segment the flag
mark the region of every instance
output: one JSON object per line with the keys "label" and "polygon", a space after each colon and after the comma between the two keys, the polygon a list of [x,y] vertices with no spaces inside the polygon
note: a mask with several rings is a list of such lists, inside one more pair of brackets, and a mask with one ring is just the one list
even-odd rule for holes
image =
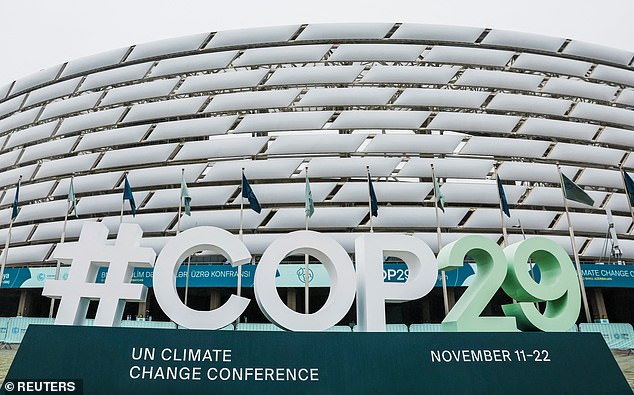
{"label": "flag", "polygon": [[250,186],[248,181],[243,172],[242,177],[242,197],[248,199],[249,203],[251,209],[258,213],[262,212],[261,211],[261,207],[259,203],[255,194]]}
{"label": "flag", "polygon": [[18,203],[19,199],[19,195],[20,181],[18,181],[16,188],[14,200],[12,207],[12,211],[11,220],[16,220],[14,219],[18,216],[19,210]]}
{"label": "flag", "polygon": [[502,183],[499,177],[500,176],[496,176],[497,180],[497,184],[499,196],[503,212],[504,212],[506,216],[510,218],[511,217],[509,208],[508,204],[503,187]]}
{"label": "flag", "polygon": [[74,187],[73,178],[71,178],[69,186],[68,196],[67,199],[70,204],[71,208],[71,210],[73,213],[75,217],[77,217],[76,204],[77,204],[76,200]]}
{"label": "flag", "polygon": [[444,206],[445,200],[444,196],[440,190],[437,180],[437,179],[434,175],[433,178],[434,188],[434,192],[436,199],[436,203],[443,213],[445,212]]}
{"label": "flag", "polygon": [[191,201],[191,197],[189,193],[185,178],[184,173],[182,174],[181,189],[181,199],[184,206],[184,213],[189,216],[191,216],[191,206],[190,208]]}
{"label": "flag", "polygon": [[373,186],[370,174],[368,172],[368,181],[370,200],[370,204],[371,216],[378,217],[378,202]]}
{"label": "flag", "polygon": [[128,200],[129,200],[130,205],[133,217],[136,215],[136,207],[134,199],[131,188],[126,175],[125,177],[124,175],[124,184],[123,201]]}
{"label": "flag", "polygon": [[594,205],[594,200],[580,187],[562,173],[562,187],[565,198],[574,201],[592,206]]}
{"label": "flag", "polygon": [[305,213],[306,217],[311,218],[314,212],[314,203],[310,186],[308,177],[306,177],[305,188]]}
{"label": "flag", "polygon": [[628,173],[624,171],[623,174],[626,191],[631,206],[634,206],[634,180],[630,177]]}

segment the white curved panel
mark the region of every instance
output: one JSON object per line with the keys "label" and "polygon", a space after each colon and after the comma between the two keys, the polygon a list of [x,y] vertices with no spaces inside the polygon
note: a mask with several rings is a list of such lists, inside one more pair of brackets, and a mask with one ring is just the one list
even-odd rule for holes
{"label": "white curved panel", "polygon": [[589,62],[585,62],[558,57],[527,53],[523,53],[513,62],[512,67],[514,68],[564,74],[583,77],[589,69],[591,65]]}
{"label": "white curved panel", "polygon": [[[540,235],[540,237],[544,237],[556,243],[562,247],[569,255],[573,255],[570,236],[546,235]],[[525,239],[522,234],[510,234],[508,243],[512,244],[523,241]],[[581,248],[587,239],[588,238],[582,237],[575,237],[575,242],[577,247],[578,253]],[[529,238],[533,236],[528,235],[526,238]]]}
{"label": "white curved panel", "polygon": [[631,86],[634,86],[634,74],[629,70],[599,64],[593,71],[590,76],[590,78],[607,81],[623,84]]}
{"label": "white curved panel", "polygon": [[46,105],[39,119],[45,119],[59,116],[60,115],[82,111],[93,108],[101,96],[101,92],[96,92],[52,102]]}
{"label": "white curved panel", "polygon": [[[101,191],[111,191],[123,176],[123,172],[118,172],[102,173],[86,175],[76,176],[73,181],[73,184],[76,194],[81,194],[86,192]],[[58,185],[53,193],[53,196],[63,196],[68,194],[68,191],[70,182],[70,178],[65,178],[60,180]]]}
{"label": "white curved panel", "polygon": [[79,137],[75,136],[75,137],[66,138],[49,141],[26,147],[22,156],[20,159],[20,163],[25,163],[37,159],[60,155],[61,154],[69,153]]}
{"label": "white curved panel", "polygon": [[103,67],[109,66],[120,63],[124,56],[128,51],[130,47],[123,47],[117,49],[99,53],[70,61],[67,63],[62,72],[61,77],[76,74]]}
{"label": "white curved panel", "polygon": [[[48,181],[39,183],[22,185],[20,187],[19,202],[22,202],[39,199],[46,198],[51,190],[55,182],[53,181]],[[12,204],[14,200],[15,194],[15,187],[7,189],[5,194],[0,205],[5,205]]]}
{"label": "white curved panel", "polygon": [[193,119],[169,122],[162,122],[156,125],[156,126],[148,137],[146,141],[153,141],[169,139],[178,139],[191,137],[195,137],[219,135],[225,134],[238,118],[237,114],[229,116],[224,116]]}
{"label": "white curved panel", "polygon": [[92,168],[92,167],[99,156],[96,152],[91,154],[80,155],[66,158],[43,162],[41,165],[34,178],[37,179],[65,174],[71,174],[75,172],[86,171]]}
{"label": "white curved panel", "polygon": [[526,120],[518,131],[521,134],[570,138],[571,139],[590,140],[594,137],[600,126],[590,124],[540,118],[527,118]]}
{"label": "white curved panel", "polygon": [[26,95],[22,95],[0,103],[0,117],[5,115],[17,111],[21,107]]}
{"label": "white curved panel", "polygon": [[537,34],[504,30],[496,29],[492,29],[481,42],[485,44],[507,46],[515,48],[522,48],[533,49],[551,52],[557,52],[559,48],[560,48],[566,40],[563,38],[547,36]]}
{"label": "white curved panel", "polygon": [[[37,228],[30,239],[31,241],[52,240],[60,240],[64,225],[63,221],[56,222],[47,222],[38,224]],[[93,218],[89,219],[73,219],[72,215],[70,215],[66,225],[66,231],[65,235],[66,239],[79,237],[83,225],[88,222],[93,222],[97,220]]]}
{"label": "white curved panel", "polygon": [[[6,261],[8,265],[29,262],[43,262],[53,245],[51,244],[39,244],[37,245],[32,245],[13,247],[9,249]],[[0,255],[0,259],[4,259],[4,251]]]}
{"label": "white curved panel", "polygon": [[285,25],[283,26],[260,27],[254,28],[222,31],[216,32],[211,40],[205,48],[214,48],[252,44],[276,42],[289,40],[301,25]]}
{"label": "white curved panel", "polygon": [[310,45],[257,48],[248,49],[237,59],[233,61],[233,66],[248,66],[262,64],[289,63],[296,63],[315,62],[321,60],[326,54],[331,47],[330,43],[325,45]]}
{"label": "white curved panel", "polygon": [[[602,233],[607,233],[608,229],[608,222],[605,214],[593,214],[587,213],[571,212],[570,215],[573,228],[577,231],[584,232],[582,231]],[[631,223],[631,218],[613,215],[613,218],[616,231],[620,234],[626,233]],[[563,216],[555,225],[552,229],[559,230],[568,230],[568,225],[565,216]]]}
{"label": "white curved panel", "polygon": [[50,85],[30,92],[24,104],[25,107],[48,100],[72,94],[79,84],[81,78],[77,78],[69,80]]}
{"label": "white curved panel", "polygon": [[299,106],[335,106],[358,105],[385,105],[398,90],[394,88],[352,87],[354,88],[315,88],[308,91],[297,104]]}
{"label": "white curved panel", "polygon": [[210,74],[197,75],[186,78],[182,85],[177,90],[177,94],[219,90],[245,88],[257,86],[268,72],[268,69],[255,69],[257,70],[235,71],[228,71]]}
{"label": "white curved panel", "polygon": [[206,141],[194,141],[184,143],[181,149],[175,157],[175,161],[199,159],[212,160],[216,158],[239,157],[243,157],[255,155],[260,152],[269,139],[269,137],[255,137],[235,135],[231,136],[215,136]]}
{"label": "white curved panel", "polygon": [[16,80],[10,94],[13,95],[20,92],[34,87],[50,81],[54,80],[59,73],[63,65],[61,64],[59,65],[53,66],[36,72],[20,79]]}
{"label": "white curved panel", "polygon": [[481,35],[484,29],[476,27],[456,26],[425,24],[403,23],[391,37],[394,39],[407,39],[433,41],[445,41],[464,42],[473,43]]}
{"label": "white curved panel", "polygon": [[[610,254],[610,246],[609,241],[606,246],[606,240],[603,238],[592,238],[584,251],[584,256],[588,256],[592,257],[601,258],[603,263],[604,262],[608,263],[608,259],[615,259],[613,258],[609,258]],[[619,240],[619,245],[623,253],[623,258],[628,259],[632,259],[634,256],[634,244],[631,243],[631,240]]]}
{"label": "white curved panel", "polygon": [[[273,203],[305,203],[305,184],[302,179],[302,182],[279,184],[254,184],[252,188],[260,203],[266,204]],[[322,202],[337,184],[332,182],[311,182],[310,187],[314,202]],[[237,194],[239,195],[233,200],[232,204],[240,204],[241,194]]]}
{"label": "white curved panel", "polygon": [[460,90],[438,89],[414,88],[406,88],[394,103],[396,106],[419,106],[442,107],[452,107],[479,108],[487,98],[490,92]]}
{"label": "white curved panel", "polygon": [[463,86],[492,87],[507,89],[513,89],[531,91],[536,90],[543,79],[543,76],[532,74],[512,72],[506,72],[495,70],[467,69],[462,74],[455,84]]}
{"label": "white curved panel", "polygon": [[[613,193],[609,200],[607,202],[604,208],[609,208],[613,212],[621,212],[626,214],[631,212],[628,202],[628,199],[625,193]],[[623,188],[623,186],[620,187]]]}
{"label": "white curved panel", "polygon": [[318,134],[312,135],[303,136],[299,135],[278,136],[274,141],[270,143],[266,152],[268,155],[281,154],[335,153],[347,153],[356,151],[366,138],[366,135],[362,134],[334,135]]}
{"label": "white curved panel", "polygon": [[519,112],[538,113],[557,115],[563,115],[571,107],[572,102],[568,100],[559,99],[535,96],[499,93],[491,100],[486,109],[515,111]]}
{"label": "white curved panel", "polygon": [[106,152],[96,168],[101,169],[114,167],[131,166],[129,165],[148,163],[164,162],[165,163],[178,144],[163,144],[161,145],[157,145],[129,148]]}
{"label": "white curved panel", "polygon": [[463,135],[411,135],[389,134],[380,134],[375,136],[363,151],[368,152],[383,153],[435,153],[439,154],[446,153],[452,153],[457,147],[463,139]]}
{"label": "white curved panel", "polygon": [[[35,225],[26,225],[24,226],[20,226],[12,227],[11,234],[11,242],[14,243],[26,242],[33,229]],[[8,228],[0,229],[0,238],[3,242],[7,240],[8,236]],[[4,244],[3,249],[4,251]]]}
{"label": "white curved panel", "polygon": [[97,128],[109,125],[114,125],[122,116],[126,109],[121,107],[112,109],[92,112],[85,114],[78,115],[73,117],[63,119],[62,124],[55,134],[57,135],[61,135],[81,130]]}
{"label": "white curved panel", "polygon": [[[503,216],[506,226],[510,228],[517,225],[519,220],[524,229],[530,229],[543,230],[547,229],[557,213],[555,212],[526,210],[515,209],[511,211],[511,218]],[[477,208],[465,223],[463,228],[501,228],[499,209]]]}
{"label": "white curved panel", "polygon": [[[220,205],[224,205],[235,192],[239,188],[234,185],[206,187],[196,187],[191,184],[187,186],[191,197],[191,206],[194,211],[199,207]],[[143,208],[149,209],[162,208],[177,208],[181,197],[181,189],[175,189],[157,190]]]}
{"label": "white curved panel", "polygon": [[44,139],[51,136],[56,127],[59,122],[51,122],[16,131],[10,134],[9,139],[6,145],[5,149],[10,148],[34,141]]}
{"label": "white curved panel", "polygon": [[289,158],[287,159],[249,160],[217,162],[211,167],[203,179],[203,182],[214,181],[226,181],[233,180],[237,181],[241,180],[241,168],[245,168],[245,174],[249,181],[257,179],[289,178],[299,166],[303,159]]}
{"label": "white curved panel", "polygon": [[569,116],[579,118],[588,119],[611,123],[621,124],[629,126],[634,126],[634,111],[628,109],[605,106],[591,103],[582,103],[577,104],[570,113]]}
{"label": "white curved panel", "polygon": [[204,112],[217,112],[254,109],[276,108],[283,107],[288,107],[299,94],[302,90],[298,89],[285,89],[283,90],[255,91],[231,93],[215,95],[209,105],[205,108]]}
{"label": "white curved panel", "polygon": [[0,133],[4,132],[11,129],[20,127],[28,124],[33,123],[41,109],[40,107],[39,107],[28,110],[19,112],[8,117],[0,120]]}
{"label": "white curved panel", "polygon": [[428,129],[435,130],[470,131],[485,132],[510,133],[521,119],[519,116],[514,116],[487,114],[483,114],[444,112],[439,112],[429,124]]}
{"label": "white curved panel", "polygon": [[333,62],[348,61],[412,61],[416,60],[426,47],[421,45],[391,44],[343,44],[336,48],[328,60]]}
{"label": "white curved panel", "polygon": [[431,164],[434,163],[435,173],[437,177],[461,178],[483,178],[493,169],[494,160],[481,159],[447,158],[443,159],[411,158],[399,172],[398,176],[406,177],[431,178]]}
{"label": "white curved panel", "polygon": [[564,143],[557,143],[549,153],[548,158],[557,160],[574,161],[581,161],[593,163],[597,163],[616,166],[620,163],[625,153],[625,151],[602,147]]}
{"label": "white curved panel", "polygon": [[342,111],[335,121],[330,125],[330,129],[418,129],[431,113],[427,111],[406,111],[364,110],[353,110],[349,111]]}
{"label": "white curved panel", "polygon": [[[506,180],[521,181],[529,181],[546,182],[559,184],[561,180],[557,171],[556,165],[552,164],[517,162],[512,162],[508,161],[502,163],[498,169],[498,173],[501,178]],[[563,166],[561,168],[563,174],[572,179],[579,169],[579,167]]]}
{"label": "white curved panel", "polygon": [[426,62],[469,64],[485,65],[490,66],[505,66],[514,54],[510,51],[494,50],[477,48],[455,47],[435,46],[423,57]]}
{"label": "white curved panel", "polygon": [[[336,207],[332,208],[316,208],[314,213],[309,222],[310,229],[319,228],[357,227],[369,211],[367,207]],[[299,228],[303,228],[305,223],[305,215],[304,208],[288,208],[284,209],[279,209],[273,217],[266,225],[266,229]]]}
{"label": "white curved panel", "polygon": [[[499,194],[497,184],[494,180],[481,180],[481,182],[472,182],[468,183],[462,182],[445,182],[440,189],[445,197],[445,201],[451,203],[464,203],[471,204],[475,203],[486,204],[499,204]],[[526,190],[526,186],[508,185],[503,185],[508,204],[516,204],[519,198],[523,195]]]}
{"label": "white curved panel", "polygon": [[0,85],[0,100],[6,98],[13,84],[13,81],[11,81],[11,82]]}
{"label": "white curved panel", "polygon": [[328,40],[351,39],[375,39],[384,38],[386,34],[393,28],[393,23],[349,23],[345,24],[337,23],[318,23],[307,25],[297,38],[296,41],[307,40]]}
{"label": "white curved panel", "polygon": [[532,140],[488,137],[471,137],[466,144],[460,151],[461,154],[490,155],[509,157],[516,157],[541,158],[549,147],[551,143],[547,141]]}
{"label": "white curved panel", "polygon": [[223,68],[227,66],[237,55],[238,51],[227,51],[223,52],[219,52],[166,59],[161,60],[151,71],[151,76],[154,77],[167,75],[188,73],[207,70]]}
{"label": "white curved panel", "polygon": [[[119,187],[120,191],[117,193],[82,197],[78,199],[77,210],[78,215],[101,213],[119,213],[120,211],[123,199],[123,189]],[[134,191],[134,185],[133,188],[133,196],[137,207],[147,196],[148,192],[142,191]],[[128,203],[125,203],[124,208],[124,214],[129,213],[130,209]],[[114,216],[118,222],[119,219],[119,215]],[[61,202],[65,204],[66,200]]]}
{"label": "white curved panel", "polygon": [[361,81],[364,83],[401,83],[424,84],[447,84],[461,68],[458,66],[427,67],[423,66],[392,66],[374,65],[364,76]]}
{"label": "white curved panel", "polygon": [[[528,194],[522,204],[525,205],[551,206],[564,208],[563,195],[562,189],[559,187],[534,187]],[[585,191],[595,202],[594,207],[599,207],[601,202],[605,199],[607,193],[603,192],[587,190],[589,191]],[[568,200],[568,206],[574,208],[588,208],[589,206],[572,200]]]}
{"label": "white curved panel", "polygon": [[178,99],[156,102],[133,105],[123,121],[127,122],[132,122],[150,119],[173,117],[197,113],[206,100],[206,97],[191,97],[189,98]]}
{"label": "white curved panel", "polygon": [[110,70],[89,74],[81,85],[80,90],[84,91],[110,85],[113,85],[125,82],[142,79],[147,73],[153,64],[152,62],[151,62],[116,68]]}
{"label": "white curved panel", "polygon": [[321,129],[334,113],[330,111],[312,111],[310,112],[280,112],[256,114],[247,114],[235,129],[236,133],[294,130],[312,130]]}
{"label": "white curved panel", "polygon": [[0,155],[0,168],[4,168],[6,167],[13,166],[16,162],[18,158],[22,151],[21,149],[17,149],[12,151],[11,151]]}
{"label": "white curved panel", "polygon": [[597,141],[601,142],[610,143],[628,146],[634,146],[634,131],[610,127],[606,127],[597,139]]}
{"label": "white curved panel", "polygon": [[270,78],[266,81],[265,85],[291,85],[304,84],[347,83],[353,82],[360,73],[364,70],[363,66],[354,65],[352,66],[326,66],[304,67],[299,68],[295,67],[285,67],[276,69]]}
{"label": "white curved panel", "polygon": [[16,184],[20,176],[23,176],[23,181],[30,180],[37,166],[35,163],[31,165],[25,166],[19,168],[15,168],[10,170],[6,170],[0,173],[0,187],[5,186],[11,184]]}
{"label": "white curved panel", "polygon": [[620,94],[617,99],[616,102],[622,104],[628,105],[630,106],[634,106],[634,89],[624,89]]}
{"label": "white curved panel", "polygon": [[634,55],[632,52],[596,44],[575,40],[573,40],[564,48],[563,53],[584,57],[601,60],[626,66],[628,66]]}
{"label": "white curved panel", "polygon": [[550,78],[541,91],[565,95],[582,97],[608,101],[612,100],[617,91],[616,87],[593,83],[589,83],[584,81],[565,78]]}
{"label": "white curved panel", "polygon": [[[357,157],[349,158],[320,157],[318,158],[312,158],[309,163],[309,177],[333,177],[337,178],[344,177],[367,177],[367,170],[366,166],[369,166],[372,177],[385,177],[391,174],[400,161],[400,158],[368,157],[361,158]],[[304,170],[300,171],[303,177]]]}
{"label": "white curved panel", "polygon": [[[166,231],[168,227],[175,219],[177,215],[174,211],[173,213],[159,213],[137,214],[136,216],[128,215],[124,215],[123,219],[123,223],[136,223],[143,229],[144,233],[155,232],[162,232]],[[108,227],[110,234],[117,234],[120,224],[120,220],[118,216],[116,217],[105,217],[102,222]]]}
{"label": "white curved panel", "polygon": [[189,165],[181,165],[165,166],[150,168],[129,170],[128,179],[132,187],[140,187],[170,184],[180,184],[182,179],[182,171],[184,170],[185,179],[187,183],[194,183],[199,177],[203,171],[208,166],[205,164],[193,164]]}
{"label": "white curved panel", "polygon": [[[432,190],[432,183],[418,183],[380,182],[376,181],[372,183],[379,202],[385,203],[390,202],[417,202],[422,203]],[[355,202],[368,203],[368,198],[369,190],[367,182],[346,182],[330,201],[335,202]]]}
{"label": "white curved panel", "polygon": [[125,61],[129,61],[152,57],[169,54],[195,50],[200,47],[209,34],[207,33],[198,34],[173,38],[136,45]]}
{"label": "white curved panel", "polygon": [[[381,203],[379,200],[379,216],[373,219],[373,223],[374,227],[418,228],[436,228],[435,213],[434,207],[381,207]],[[439,217],[439,222],[441,227],[456,227],[469,210],[465,208],[446,208],[444,213]]]}
{"label": "white curved panel", "polygon": [[145,99],[167,96],[173,89],[180,80],[179,78],[173,78],[171,79],[150,81],[134,85],[130,85],[111,89],[102,100],[100,104],[102,106],[106,106],[114,104]]}
{"label": "white curved panel", "polygon": [[[229,230],[235,230],[239,229],[240,221],[240,210],[235,210],[223,209],[225,210],[201,211],[194,211],[191,216],[183,215],[180,222],[181,231],[194,227],[201,226],[214,226]],[[258,227],[267,216],[271,209],[263,208],[260,214],[246,208],[243,213],[243,229],[254,229]],[[175,230],[175,225],[173,229]]]}
{"label": "white curved panel", "polygon": [[40,221],[41,219],[59,217],[63,218],[67,209],[67,204],[66,200],[59,200],[55,201],[51,201],[31,204],[21,206],[17,217],[15,221],[18,222],[34,221],[35,220]]}
{"label": "white curved panel", "polygon": [[591,168],[585,168],[577,180],[577,185],[603,186],[622,189],[624,186],[620,171]]}
{"label": "white curved panel", "polygon": [[98,132],[88,133],[83,135],[79,143],[75,149],[75,151],[89,150],[92,149],[134,143],[139,142],[146,133],[149,128],[147,125],[140,125],[138,126],[126,127],[124,128],[110,129]]}

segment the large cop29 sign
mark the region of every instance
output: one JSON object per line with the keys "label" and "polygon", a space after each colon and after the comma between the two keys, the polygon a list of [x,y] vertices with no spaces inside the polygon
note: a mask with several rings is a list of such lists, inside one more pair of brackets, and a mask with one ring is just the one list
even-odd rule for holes
{"label": "large cop29 sign", "polygon": [[[326,234],[299,230],[275,240],[261,256],[254,278],[255,297],[263,312],[274,324],[297,333],[109,328],[120,324],[125,301],[145,301],[147,287],[129,283],[133,266],[153,266],[154,293],[163,311],[177,324],[191,329],[219,329],[236,320],[247,306],[250,300],[233,294],[222,306],[211,311],[195,311],[182,303],[177,293],[175,278],[182,260],[200,250],[222,255],[236,267],[252,260],[246,245],[227,231],[212,227],[198,227],[181,233],[166,244],[157,258],[153,249],[140,246],[142,231],[138,225],[122,224],[113,246],[107,243],[108,230],[103,224],[84,224],[78,243],[65,243],[55,248],[54,258],[72,264],[66,281],[47,281],[43,294],[62,298],[55,323],[68,325],[30,326],[3,386],[8,393],[43,385],[79,389],[91,394],[128,393],[143,394],[206,393],[313,394],[440,394],[629,393],[629,387],[599,333],[542,333],[548,331],[566,331],[574,324],[580,309],[580,288],[571,261],[563,249],[547,239],[534,238],[503,248],[483,237],[467,236],[444,247],[436,257],[423,241],[407,235],[363,234],[355,241],[355,266],[342,246]],[[385,331],[385,303],[412,300],[426,296],[435,284],[438,270],[450,270],[462,265],[467,255],[477,264],[477,276],[443,321],[444,333],[375,333]],[[313,314],[300,314],[288,308],[280,299],[275,286],[276,268],[287,255],[310,254],[324,265],[332,285],[325,305]],[[405,283],[383,282],[383,257],[398,257],[408,266],[409,276]],[[504,307],[504,317],[480,317],[483,308],[500,287],[517,302]],[[363,333],[307,332],[325,330],[340,321],[356,300],[358,326]],[[85,318],[90,299],[100,299],[93,327],[79,326]],[[538,284],[531,278],[527,269],[529,260],[536,262],[542,274]],[[93,282],[100,266],[110,266],[104,284]],[[592,365],[594,381],[580,380],[578,372]],[[534,306],[536,301],[547,302],[543,314]]]}
{"label": "large cop29 sign", "polygon": [[[452,270],[462,265],[466,257],[472,258],[477,266],[477,274],[474,280],[443,321],[444,331],[514,331],[521,330],[566,331],[576,322],[580,307],[580,292],[578,280],[568,255],[560,246],[545,238],[531,238],[503,249],[492,241],[480,236],[468,236],[447,245],[435,257],[429,246],[419,239],[405,235],[383,234],[363,234],[355,240],[355,267],[345,249],[329,236],[311,231],[295,231],[277,239],[267,248],[258,264],[254,280],[255,297],[260,308],[270,321],[285,329],[293,331],[322,331],[337,324],[350,309],[356,297],[357,321],[361,332],[385,331],[385,303],[413,300],[426,296],[434,287],[438,270]],[[118,326],[126,301],[145,301],[147,289],[142,285],[129,283],[133,266],[154,266],[154,290],[158,303],[171,320],[184,327],[194,329],[220,329],[233,322],[243,313],[250,300],[233,294],[223,306],[211,311],[197,311],[184,305],[177,294],[175,280],[181,262],[196,251],[210,251],[224,256],[235,267],[251,261],[251,254],[239,238],[224,230],[213,227],[198,227],[182,232],[167,243],[156,260],[154,250],[140,246],[142,231],[137,224],[122,224],[115,245],[106,245],[108,230],[102,223],[84,224],[79,242],[58,245],[52,257],[72,264],[67,281],[47,281],[43,291],[45,296],[62,297],[55,323],[76,325],[83,323],[89,299],[100,299],[95,321],[96,326]],[[279,264],[286,256],[308,254],[318,259],[324,266],[330,278],[331,287],[327,301],[320,310],[311,314],[298,313],[286,307],[276,291],[275,274]],[[384,256],[397,257],[407,264],[410,275],[405,283],[384,283],[383,278]],[[503,306],[505,317],[480,317],[481,312],[500,287],[517,302]],[[105,284],[94,284],[94,278],[97,268],[107,264],[109,269]],[[538,284],[529,276],[528,263],[531,259],[540,267],[541,279]],[[543,313],[537,309],[534,302],[547,302]]]}

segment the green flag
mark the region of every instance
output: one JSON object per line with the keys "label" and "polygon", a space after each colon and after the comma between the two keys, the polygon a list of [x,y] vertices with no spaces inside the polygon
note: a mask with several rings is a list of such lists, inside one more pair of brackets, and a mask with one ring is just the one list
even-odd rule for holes
{"label": "green flag", "polygon": [[592,206],[594,205],[594,200],[580,187],[562,173],[562,187],[565,198],[574,201]]}
{"label": "green flag", "polygon": [[191,216],[191,210],[190,205],[191,201],[191,197],[189,193],[185,178],[183,173],[182,177],[181,186],[181,199],[183,203],[184,207],[184,211],[186,215]]}
{"label": "green flag", "polygon": [[434,193],[436,198],[436,202],[438,206],[443,212],[444,213],[445,211],[444,206],[445,200],[444,196],[440,190],[436,177],[433,178],[434,188]]}
{"label": "green flag", "polygon": [[76,200],[74,187],[73,178],[71,178],[69,186],[68,194],[68,198],[67,199],[71,206],[71,210],[73,213],[75,217],[77,217],[76,204],[77,204]]}
{"label": "green flag", "polygon": [[305,211],[306,217],[311,218],[314,212],[314,203],[310,186],[308,177],[306,177],[305,188]]}

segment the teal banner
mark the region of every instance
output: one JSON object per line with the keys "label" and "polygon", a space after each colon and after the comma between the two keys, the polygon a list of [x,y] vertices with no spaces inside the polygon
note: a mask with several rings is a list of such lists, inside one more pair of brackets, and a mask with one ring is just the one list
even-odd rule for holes
{"label": "teal banner", "polygon": [[[276,394],[515,394],[631,394],[630,388],[600,334],[594,333],[416,333],[258,332],[146,329],[31,325],[27,332],[5,381],[15,388],[24,383],[42,381],[81,385],[85,394]],[[591,366],[592,375],[586,374]]]}

